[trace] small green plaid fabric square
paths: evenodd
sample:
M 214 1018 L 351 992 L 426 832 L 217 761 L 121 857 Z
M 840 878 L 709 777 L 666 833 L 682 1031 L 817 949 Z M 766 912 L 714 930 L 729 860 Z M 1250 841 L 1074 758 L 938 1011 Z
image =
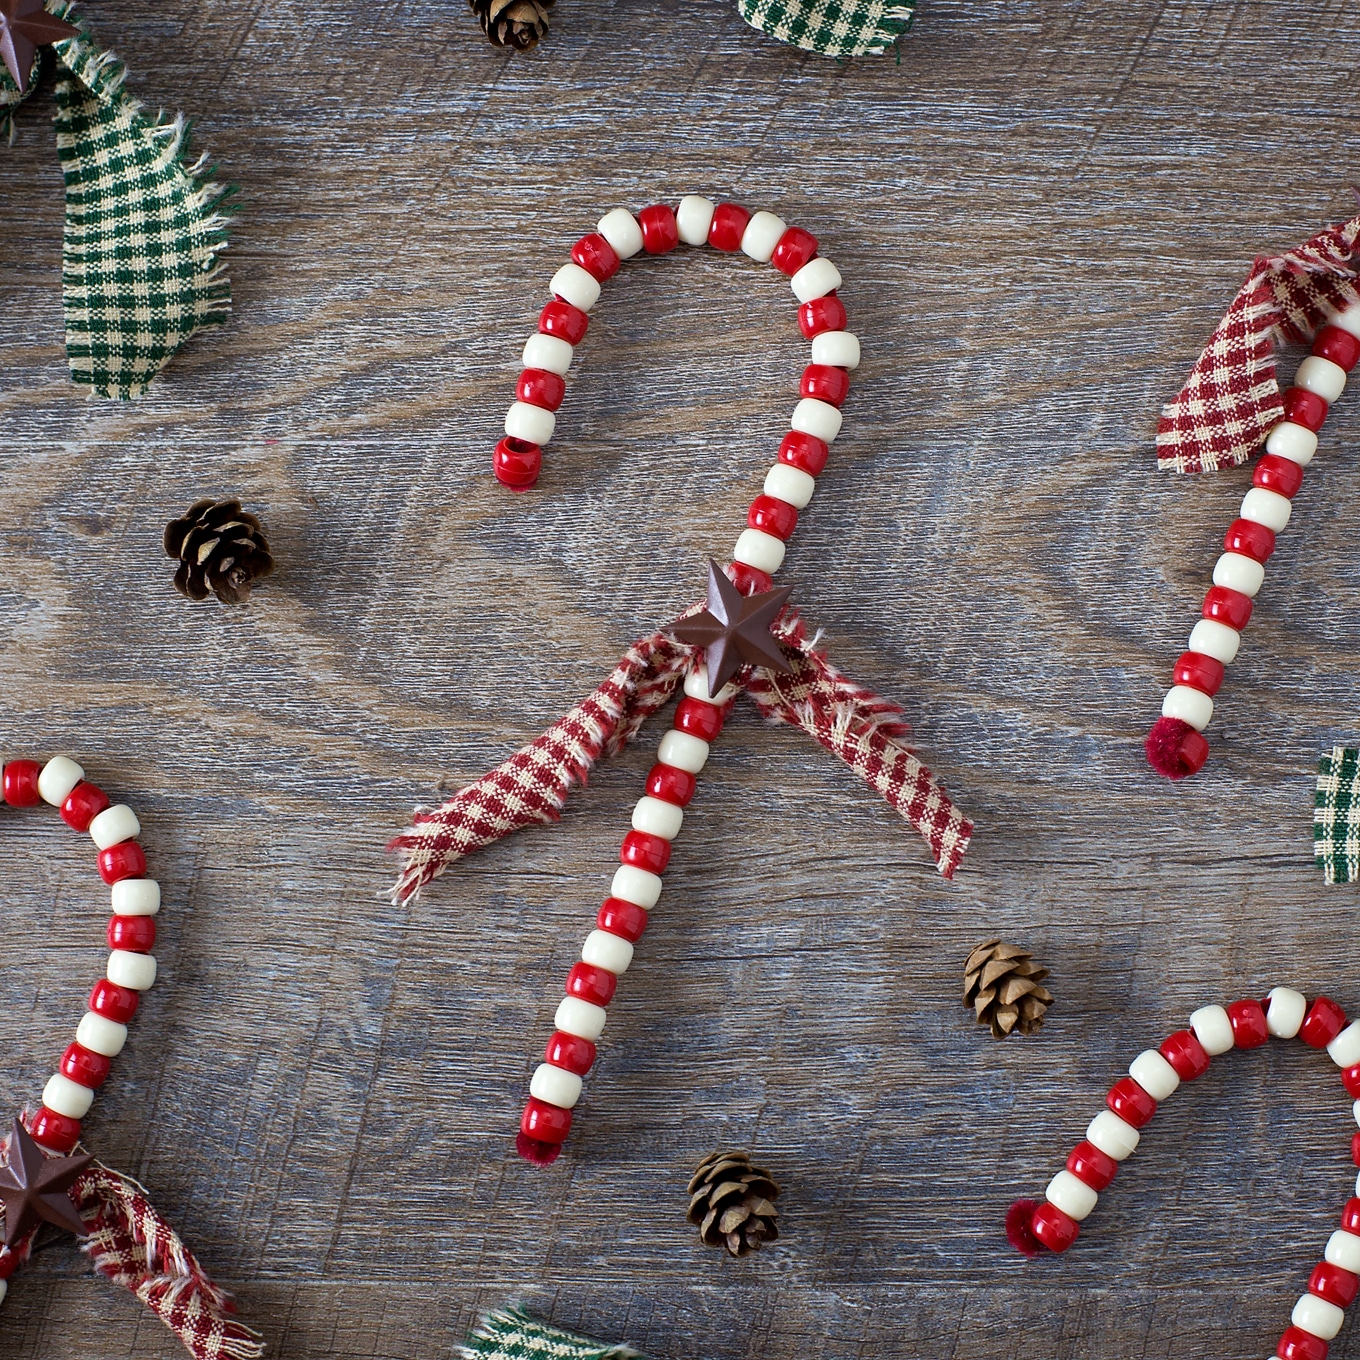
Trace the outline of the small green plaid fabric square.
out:
M 468 1360 L 643 1360 L 639 1353 L 626 1347 L 602 1344 L 535 1320 L 518 1309 L 489 1313 L 461 1353 Z
M 1353 882 L 1360 878 L 1360 749 L 1335 746 L 1329 755 L 1324 755 L 1320 760 L 1315 805 L 1314 834 L 1316 861 L 1330 884 Z
M 738 0 L 738 11 L 747 23 L 771 36 L 800 48 L 836 58 L 845 58 L 881 53 L 911 28 L 916 0 L 889 3 L 885 0 Z

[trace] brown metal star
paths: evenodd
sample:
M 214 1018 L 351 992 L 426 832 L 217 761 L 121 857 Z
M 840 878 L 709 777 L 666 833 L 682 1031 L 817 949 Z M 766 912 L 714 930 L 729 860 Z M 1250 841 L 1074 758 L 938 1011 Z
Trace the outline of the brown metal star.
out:
M 14 1121 L 7 1165 L 0 1169 L 0 1198 L 5 1210 L 4 1246 L 12 1248 L 40 1222 L 47 1222 L 78 1236 L 87 1236 L 89 1231 L 70 1196 L 70 1188 L 93 1160 L 89 1155 L 47 1156 L 16 1117 Z
M 678 641 L 704 648 L 710 697 L 715 697 L 725 684 L 745 665 L 757 665 L 788 674 L 792 669 L 770 629 L 791 592 L 790 586 L 744 597 L 716 563 L 710 558 L 706 610 L 678 621 L 669 630 Z
M 42 0 L 0 0 L 0 56 L 21 94 L 26 93 L 37 47 L 56 42 L 74 35 L 79 31 L 74 25 L 47 12 Z

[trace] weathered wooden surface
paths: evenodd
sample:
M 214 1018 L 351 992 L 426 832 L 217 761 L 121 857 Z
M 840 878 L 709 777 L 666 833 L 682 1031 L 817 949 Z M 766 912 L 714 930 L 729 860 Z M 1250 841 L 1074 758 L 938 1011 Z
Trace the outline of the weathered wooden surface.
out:
M 60 325 L 61 186 L 44 103 L 28 107 L 0 179 L 0 657 L 6 750 L 71 753 L 144 815 L 149 858 L 166 885 L 157 987 L 88 1129 L 91 1148 L 143 1179 L 287 1360 L 432 1360 L 450 1355 L 478 1309 L 518 1296 L 552 1317 L 669 1360 L 1256 1356 L 1269 1352 L 1351 1185 L 1349 1104 L 1325 1059 L 1283 1049 L 1229 1059 L 1165 1110 L 1067 1258 L 1024 1265 L 999 1237 L 1008 1201 L 1040 1190 L 1130 1057 L 1199 1006 L 1287 981 L 1358 1007 L 1354 888 L 1325 889 L 1310 859 L 1312 769 L 1323 746 L 1358 735 L 1357 406 L 1336 410 L 1221 704 L 1210 768 L 1180 788 L 1151 777 L 1138 750 L 1247 474 L 1190 483 L 1153 471 L 1152 425 L 1257 251 L 1288 245 L 1348 211 L 1359 39 L 1349 5 L 928 3 L 901 55 L 841 67 L 761 39 L 721 1 L 565 0 L 550 44 L 528 61 L 486 50 L 459 4 L 100 2 L 92 15 L 148 102 L 185 108 L 242 193 L 231 327 L 193 346 L 144 402 L 92 405 L 67 384 Z M 694 596 L 706 554 L 726 552 L 779 433 L 802 356 L 785 284 L 748 262 L 696 255 L 628 266 L 596 311 L 538 493 L 513 498 L 490 479 L 487 458 L 549 273 L 604 209 L 699 189 L 774 208 L 820 234 L 867 352 L 830 465 L 785 572 L 845 668 L 903 701 L 924 755 L 978 821 L 976 846 L 954 886 L 938 881 L 917 838 L 827 756 L 742 711 L 730 722 L 679 843 L 664 901 L 620 990 L 568 1156 L 546 1174 L 516 1160 L 510 1139 L 527 1078 L 651 755 L 651 740 L 598 774 L 563 819 L 470 859 L 405 910 L 387 906 L 384 843 L 414 803 L 495 763 L 596 682 L 627 642 Z M 39 812 L 4 817 L 3 1109 L 37 1095 L 100 963 L 104 894 L 72 833 Z M 176 1356 L 176 1342 L 57 1243 L 12 1288 L 0 1325 L 4 1360 Z M 268 521 L 281 571 L 244 612 L 185 605 L 157 546 L 163 521 L 206 493 L 238 493 Z M 683 1219 L 685 1178 L 705 1151 L 750 1144 L 784 1181 L 785 1241 L 738 1264 L 702 1249 Z M 1050 964 L 1059 1001 L 1041 1038 L 995 1046 L 957 1005 L 963 956 L 991 932 L 1024 942 Z M 1360 1355 L 1349 1328 L 1332 1354 Z

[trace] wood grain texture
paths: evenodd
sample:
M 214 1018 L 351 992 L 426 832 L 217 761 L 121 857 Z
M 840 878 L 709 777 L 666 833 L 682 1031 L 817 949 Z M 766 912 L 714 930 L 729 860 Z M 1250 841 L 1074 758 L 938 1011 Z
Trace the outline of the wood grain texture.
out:
M 1229 1059 L 1166 1108 L 1067 1258 L 1025 1265 L 999 1237 L 1006 1204 L 1041 1190 L 1126 1062 L 1199 1006 L 1288 982 L 1358 1008 L 1355 887 L 1327 889 L 1311 862 L 1311 774 L 1320 750 L 1359 732 L 1358 406 L 1338 405 L 1219 708 L 1211 766 L 1183 787 L 1152 778 L 1139 749 L 1247 474 L 1193 482 L 1155 473 L 1153 424 L 1257 252 L 1289 246 L 1349 209 L 1359 37 L 1350 5 L 929 1 L 901 55 L 840 66 L 763 40 L 723 1 L 564 0 L 545 49 L 519 61 L 485 48 L 460 3 L 101 1 L 91 16 L 148 103 L 183 108 L 241 193 L 231 326 L 195 345 L 132 407 L 90 403 L 67 384 L 60 316 L 61 187 L 44 98 L 26 109 L 0 179 L 0 694 L 6 750 L 71 753 L 143 815 L 149 859 L 166 886 L 157 987 L 88 1129 L 91 1147 L 144 1181 L 286 1360 L 442 1360 L 481 1309 L 516 1296 L 556 1320 L 672 1360 L 908 1360 L 1266 1355 L 1352 1183 L 1349 1105 L 1326 1060 L 1283 1049 Z M 922 752 L 979 825 L 957 882 L 941 884 L 914 834 L 808 741 L 738 710 L 688 818 L 661 907 L 621 988 L 567 1157 L 545 1175 L 512 1155 L 522 1092 L 651 756 L 651 740 L 598 773 L 555 828 L 531 830 L 460 865 L 409 908 L 388 906 L 385 843 L 415 804 L 497 762 L 595 684 L 627 643 L 695 596 L 706 554 L 726 552 L 785 420 L 802 355 L 784 283 L 748 262 L 696 254 L 627 266 L 595 314 L 537 493 L 510 497 L 488 475 L 489 454 L 547 278 L 601 211 L 699 189 L 776 209 L 821 236 L 866 352 L 838 443 L 785 571 L 840 664 L 905 704 Z M 4 817 L 3 1108 L 37 1095 L 101 961 L 103 892 L 69 831 L 40 813 Z M 12 1287 L 0 1327 L 2 1360 L 170 1360 L 178 1344 L 57 1243 Z M 245 611 L 190 607 L 172 593 L 159 530 L 199 494 L 239 494 L 268 524 L 281 570 Z M 786 1185 L 779 1249 L 738 1263 L 703 1249 L 684 1220 L 684 1180 L 705 1152 L 749 1144 Z M 993 932 L 1025 944 L 1050 966 L 1058 1002 L 1036 1040 L 994 1045 L 958 1005 L 965 953 Z M 1360 1356 L 1352 1327 L 1332 1355 Z

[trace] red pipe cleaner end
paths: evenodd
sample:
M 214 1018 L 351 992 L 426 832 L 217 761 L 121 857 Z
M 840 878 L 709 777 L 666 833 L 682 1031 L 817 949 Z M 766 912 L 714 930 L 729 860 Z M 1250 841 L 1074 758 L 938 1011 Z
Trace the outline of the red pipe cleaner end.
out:
M 535 1165 L 545 1167 L 551 1165 L 558 1157 L 562 1149 L 562 1143 L 549 1143 L 529 1136 L 520 1131 L 516 1140 L 517 1151 L 521 1157 Z
M 1005 1219 L 1005 1232 L 1010 1243 L 1017 1251 L 1030 1258 L 1038 1256 L 1044 1248 L 1042 1244 L 1032 1231 L 1032 1222 L 1034 1214 L 1039 1206 L 1035 1201 L 1028 1199 L 1019 1199 L 1010 1206 Z
M 1209 744 L 1202 734 L 1180 719 L 1161 717 L 1152 728 L 1146 740 L 1145 749 L 1149 764 L 1158 772 L 1169 779 L 1178 780 L 1197 773 L 1206 762 L 1209 754 Z
M 529 441 L 507 436 L 496 445 L 493 460 L 493 469 L 497 480 L 513 491 L 522 492 L 531 489 L 536 483 L 542 464 L 542 455 L 540 446 Z

